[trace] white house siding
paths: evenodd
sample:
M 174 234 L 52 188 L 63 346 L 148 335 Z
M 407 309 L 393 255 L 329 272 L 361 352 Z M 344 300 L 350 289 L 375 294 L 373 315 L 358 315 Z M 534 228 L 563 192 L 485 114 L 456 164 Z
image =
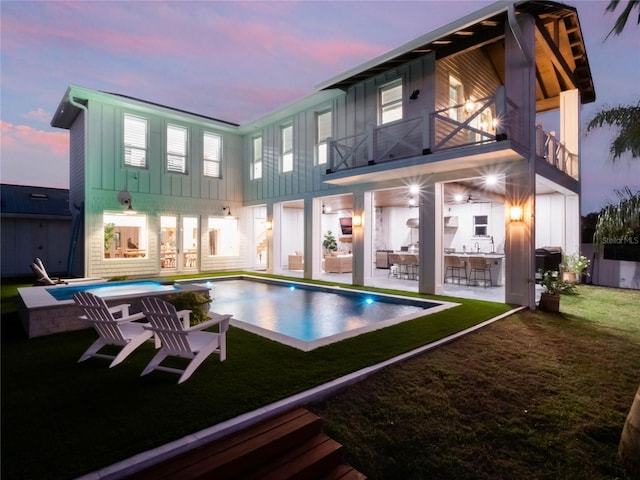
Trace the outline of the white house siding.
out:
M 85 202 L 85 112 L 81 110 L 70 129 L 70 177 L 69 206 L 72 216 L 72 229 L 77 221 L 80 224 L 77 226 L 78 238 L 71 238 L 73 245 L 72 253 L 73 258 L 69 274 L 80 277 L 84 276 L 85 250 L 85 246 L 82 240 L 84 236 L 83 228 L 84 222 L 82 215 Z
M 239 219 L 241 231 L 244 231 L 242 204 L 242 145 L 240 135 L 228 132 L 234 127 L 221 128 L 212 121 L 129 101 L 95 92 L 89 92 L 88 146 L 85 159 L 82 113 L 77 117 L 71 130 L 71 197 L 78 201 L 84 196 L 85 208 L 85 223 L 84 232 L 86 249 L 84 274 L 89 276 L 158 275 L 160 271 L 158 236 L 160 214 L 171 214 L 195 216 L 200 217 L 200 269 L 233 269 L 245 267 L 246 240 L 241 235 L 240 256 L 230 258 L 207 256 L 204 248 L 208 244 L 205 239 L 208 216 L 223 216 L 222 207 L 228 205 Z M 103 213 L 108 212 L 121 212 L 124 208 L 118 201 L 118 192 L 125 189 L 131 194 L 133 208 L 147 215 L 148 240 L 146 257 L 139 259 L 103 259 Z M 125 112 L 145 118 L 148 123 L 147 168 L 124 166 L 123 121 Z M 166 128 L 168 123 L 184 126 L 188 131 L 187 174 L 166 173 Z M 204 177 L 202 173 L 202 137 L 204 130 L 222 135 L 222 179 Z

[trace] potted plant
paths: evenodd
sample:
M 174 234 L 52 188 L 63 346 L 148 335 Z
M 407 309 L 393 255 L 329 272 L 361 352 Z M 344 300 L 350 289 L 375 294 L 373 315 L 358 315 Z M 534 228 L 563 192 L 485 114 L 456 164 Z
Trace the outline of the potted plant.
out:
M 563 273 L 563 280 L 574 283 L 579 282 L 581 277 L 589 265 L 589 260 L 578 252 L 571 255 L 564 256 L 561 266 Z
M 331 230 L 328 230 L 326 234 L 324 235 L 323 246 L 325 248 L 326 252 L 330 252 L 338 250 L 337 249 L 337 243 L 336 239 Z
M 115 223 L 105 223 L 104 226 L 104 244 L 105 258 L 111 257 L 108 251 L 115 237 Z
M 540 310 L 551 312 L 559 312 L 560 296 L 563 294 L 570 294 L 575 293 L 575 282 L 565 281 L 558 271 L 547 271 L 542 274 L 542 284 L 545 290 L 541 295 L 539 306 Z

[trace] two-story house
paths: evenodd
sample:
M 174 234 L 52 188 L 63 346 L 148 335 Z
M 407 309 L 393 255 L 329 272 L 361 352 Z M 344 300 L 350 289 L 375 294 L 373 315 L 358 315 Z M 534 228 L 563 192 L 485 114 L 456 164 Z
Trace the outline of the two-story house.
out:
M 421 293 L 441 293 L 447 282 L 454 281 L 504 289 L 504 301 L 535 307 L 536 248 L 554 246 L 570 254 L 579 248 L 580 142 L 580 106 L 596 99 L 576 9 L 554 1 L 498 2 L 324 82 L 311 95 L 251 123 L 241 126 L 124 96 L 69 86 L 53 118 L 51 125 L 71 130 L 70 202 L 74 219 L 74 273 L 89 276 L 141 275 L 257 268 L 278 274 L 298 270 L 304 278 L 321 278 L 327 272 L 336 272 L 349 283 L 368 286 L 394 275 L 412 280 Z M 336 261 L 323 244 L 331 230 L 341 254 Z M 553 117 L 560 132 L 546 132 L 540 122 Z M 465 270 L 452 277 L 452 258 Z

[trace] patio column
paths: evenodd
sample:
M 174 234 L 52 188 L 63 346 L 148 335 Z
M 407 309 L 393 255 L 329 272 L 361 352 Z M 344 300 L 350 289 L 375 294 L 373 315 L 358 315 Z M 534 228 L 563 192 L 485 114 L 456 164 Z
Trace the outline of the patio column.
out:
M 419 196 L 419 271 L 418 288 L 419 292 L 432 294 L 436 293 L 436 286 L 440 283 L 439 279 L 442 275 L 442 214 L 442 184 L 435 184 L 422 185 Z

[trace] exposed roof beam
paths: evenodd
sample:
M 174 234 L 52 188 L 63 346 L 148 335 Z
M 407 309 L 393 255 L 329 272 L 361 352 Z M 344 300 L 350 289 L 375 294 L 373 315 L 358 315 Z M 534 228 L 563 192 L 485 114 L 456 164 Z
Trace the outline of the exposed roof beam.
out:
M 551 38 L 548 31 L 542 23 L 536 20 L 536 39 L 543 50 L 549 57 L 566 84 L 574 88 L 578 87 L 575 77 L 558 48 Z

